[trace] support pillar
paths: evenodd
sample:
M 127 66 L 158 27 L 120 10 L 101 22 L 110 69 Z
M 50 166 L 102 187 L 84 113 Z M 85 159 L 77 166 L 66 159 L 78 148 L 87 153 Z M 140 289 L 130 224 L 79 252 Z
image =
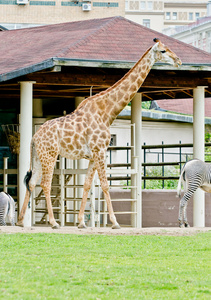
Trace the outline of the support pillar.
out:
M 132 186 L 137 185 L 137 192 L 133 188 L 131 192 L 132 194 L 132 199 L 137 199 L 136 205 L 132 205 L 132 207 L 133 211 L 136 207 L 136 218 L 133 218 L 133 220 L 132 224 L 134 227 L 141 228 L 142 226 L 142 201 L 141 180 L 142 158 L 142 94 L 138 93 L 137 93 L 133 99 L 131 103 L 131 123 L 136 125 L 135 126 L 135 130 L 132 129 L 131 136 L 131 141 L 133 141 L 133 145 L 131 142 L 131 145 L 135 147 L 133 149 L 132 147 L 131 156 L 132 156 L 131 161 L 131 168 L 134 169 L 135 167 L 135 158 L 133 157 L 137 157 L 137 176 L 132 176 L 131 180 L 131 184 Z
M 20 82 L 20 121 L 19 119 L 20 125 L 20 143 L 19 166 L 19 211 L 21 210 L 24 200 L 26 188 L 23 182 L 26 173 L 29 169 L 30 165 L 30 144 L 32 136 L 32 116 L 33 94 L 33 82 Z M 31 226 L 31 208 L 27 207 L 24 220 L 24 226 Z
M 204 161 L 204 140 L 205 134 L 204 123 L 205 109 L 204 94 L 205 96 L 204 88 L 203 86 L 199 86 L 193 90 L 193 154 L 194 158 L 197 158 L 203 161 Z M 193 196 L 193 226 L 196 227 L 205 227 L 205 193 L 201 189 L 197 189 Z
M 77 169 L 85 169 L 87 167 L 87 163 L 86 159 L 80 159 L 79 161 L 78 159 L 77 165 Z M 85 179 L 85 175 L 81 174 L 79 175 L 77 175 L 77 185 L 81 185 L 83 186 Z M 86 98 L 82 97 L 75 97 L 75 108 L 77 108 L 80 103 Z M 81 188 L 78 189 L 77 197 L 82 199 L 83 191 L 83 189 Z
M 86 159 L 81 159 L 77 161 L 77 169 L 85 169 L 87 167 L 87 163 Z M 83 186 L 84 184 L 85 179 L 85 175 L 81 174 L 77 175 L 77 185 Z M 86 98 L 82 97 L 75 97 L 75 108 L 77 108 L 80 103 Z M 78 198 L 82 199 L 83 193 L 83 188 L 78 188 L 77 191 L 77 198 Z M 78 201 L 77 204 L 77 210 L 79 210 L 80 206 Z

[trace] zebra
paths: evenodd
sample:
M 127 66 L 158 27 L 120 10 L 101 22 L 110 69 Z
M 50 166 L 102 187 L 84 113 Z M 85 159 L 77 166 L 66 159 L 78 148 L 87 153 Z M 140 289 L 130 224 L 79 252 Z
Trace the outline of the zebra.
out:
M 194 159 L 185 163 L 185 164 L 182 169 L 178 184 L 177 190 L 177 194 L 180 198 L 181 196 L 181 183 L 183 183 L 184 189 L 184 194 L 180 201 L 179 212 L 179 227 L 190 227 L 188 223 L 187 216 L 187 207 L 188 201 L 197 189 L 198 188 L 200 188 L 206 192 L 207 192 L 211 193 L 211 165 L 210 163 L 206 163 L 198 159 Z
M 10 223 L 13 226 L 15 226 L 15 203 L 13 198 L 8 194 L 4 192 L 0 192 L 0 226 L 5 226 L 7 225 L 5 220 L 7 215 L 8 215 Z

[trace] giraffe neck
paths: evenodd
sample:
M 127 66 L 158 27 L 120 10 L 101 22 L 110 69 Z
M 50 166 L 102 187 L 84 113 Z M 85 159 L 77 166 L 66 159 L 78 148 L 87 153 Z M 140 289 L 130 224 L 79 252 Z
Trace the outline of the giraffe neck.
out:
M 133 98 L 143 83 L 151 69 L 155 61 L 152 54 L 151 47 L 134 66 L 128 73 L 108 90 L 102 93 L 102 103 L 106 109 L 103 116 L 104 122 L 111 125 L 114 120 L 118 115 L 129 103 Z M 98 106 L 101 101 L 99 97 L 99 102 Z
M 104 122 L 107 126 L 111 125 L 118 115 L 128 104 L 133 98 L 143 83 L 155 62 L 152 52 L 150 47 L 141 58 L 128 73 L 126 73 L 124 77 L 117 82 L 111 87 L 104 91 L 89 98 L 82 102 L 77 109 L 77 110 L 89 103 L 92 107 L 90 110 L 95 114 L 100 115 Z

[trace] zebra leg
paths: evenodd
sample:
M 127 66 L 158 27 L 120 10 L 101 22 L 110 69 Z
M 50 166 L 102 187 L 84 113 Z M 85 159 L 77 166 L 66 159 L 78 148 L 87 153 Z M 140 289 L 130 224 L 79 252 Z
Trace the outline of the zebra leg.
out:
M 7 197 L 4 193 L 3 198 L 1 195 L 0 208 L 0 226 L 7 226 L 6 222 L 6 218 L 8 210 L 8 204 L 9 206 Z
M 180 201 L 179 214 L 179 219 L 178 217 L 179 223 L 179 227 L 189 227 L 189 225 L 187 219 L 187 212 L 186 214 L 188 200 L 189 200 L 194 193 L 196 191 L 200 184 L 190 183 L 188 186 L 187 193 L 186 191 L 183 197 Z
M 190 228 L 190 226 L 187 219 L 187 211 L 188 201 L 186 201 L 183 212 L 184 212 L 184 226 L 188 228 L 189 226 Z
M 0 218 L 0 226 L 7 226 L 7 225 L 4 218 Z
M 13 205 L 10 209 L 8 216 L 9 218 L 10 224 L 13 226 L 15 226 L 15 205 Z
M 186 199 L 185 201 L 184 196 L 180 201 L 179 212 L 179 216 L 178 221 L 179 219 L 179 226 L 180 228 L 184 227 L 183 219 L 184 213 L 184 209 L 186 205 Z

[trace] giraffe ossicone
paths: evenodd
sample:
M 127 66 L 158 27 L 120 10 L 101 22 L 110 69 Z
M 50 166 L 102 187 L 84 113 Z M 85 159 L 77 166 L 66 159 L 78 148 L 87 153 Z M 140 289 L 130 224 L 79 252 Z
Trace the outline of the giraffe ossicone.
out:
M 51 184 L 55 162 L 59 154 L 69 159 L 80 159 L 85 158 L 89 160 L 89 164 L 85 180 L 81 205 L 78 217 L 79 223 L 78 227 L 82 228 L 86 227 L 84 219 L 84 212 L 89 190 L 90 190 L 93 178 L 96 171 L 98 172 L 102 190 L 107 204 L 110 220 L 114 229 L 120 228 L 115 216 L 112 205 L 109 192 L 109 187 L 106 174 L 105 154 L 110 141 L 110 126 L 117 116 L 132 99 L 135 95 L 143 83 L 155 62 L 159 61 L 178 66 L 181 62 L 177 55 L 173 52 L 159 40 L 155 39 L 156 44 L 147 50 L 141 58 L 125 76 L 108 89 L 82 101 L 75 111 L 65 116 L 50 120 L 44 123 L 34 135 L 31 142 L 31 158 L 30 169 L 27 176 L 28 188 L 26 191 L 24 202 L 17 223 L 18 226 L 23 226 L 24 216 L 31 193 L 35 187 L 38 180 L 42 175 L 41 186 L 45 195 L 49 217 L 49 221 L 53 229 L 59 227 L 54 218 L 50 196 Z M 34 146 L 35 162 L 32 170 L 32 150 Z

